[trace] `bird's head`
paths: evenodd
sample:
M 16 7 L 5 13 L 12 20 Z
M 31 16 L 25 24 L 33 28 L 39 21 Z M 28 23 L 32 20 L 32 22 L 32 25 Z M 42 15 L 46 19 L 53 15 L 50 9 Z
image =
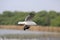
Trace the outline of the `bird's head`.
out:
M 32 12 L 28 14 L 31 16 L 35 16 L 35 12 Z

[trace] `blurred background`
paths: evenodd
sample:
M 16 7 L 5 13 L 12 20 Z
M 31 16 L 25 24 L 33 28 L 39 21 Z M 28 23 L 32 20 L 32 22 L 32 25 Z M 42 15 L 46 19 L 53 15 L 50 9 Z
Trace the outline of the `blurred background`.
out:
M 28 14 L 29 13 L 33 11 L 36 13 L 35 18 L 34 16 L 33 21 L 37 23 L 39 25 L 48 26 L 46 25 L 51 26 L 60 26 L 60 0 L 0 0 L 0 25 L 17 25 L 17 22 L 20 21 L 24 21 L 25 18 Z

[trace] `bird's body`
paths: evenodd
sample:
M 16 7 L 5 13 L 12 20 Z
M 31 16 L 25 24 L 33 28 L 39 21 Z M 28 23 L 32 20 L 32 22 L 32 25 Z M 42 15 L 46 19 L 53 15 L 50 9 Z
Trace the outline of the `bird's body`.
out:
M 24 30 L 31 28 L 30 27 L 30 25 L 36 25 L 36 23 L 32 21 L 33 18 L 35 14 L 32 12 L 30 13 L 29 13 L 28 17 L 27 15 L 24 22 L 18 22 L 18 24 L 24 24 Z
M 28 25 L 24 25 L 24 30 L 25 30 L 30 28 L 31 27 L 29 26 L 34 24 L 35 25 L 37 24 L 33 22 L 32 19 L 33 18 L 35 14 L 31 13 L 25 18 L 25 22 L 26 20 L 27 24 L 30 24 Z

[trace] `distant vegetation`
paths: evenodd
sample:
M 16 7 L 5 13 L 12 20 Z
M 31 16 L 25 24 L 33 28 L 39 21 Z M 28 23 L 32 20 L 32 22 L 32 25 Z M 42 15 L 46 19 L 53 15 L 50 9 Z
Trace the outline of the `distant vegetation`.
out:
M 44 11 L 35 12 L 36 14 L 34 18 L 33 17 L 33 21 L 35 21 L 38 25 L 49 26 L 60 26 L 60 12 L 52 11 L 46 12 L 48 11 L 42 10 Z M 24 21 L 25 17 L 31 12 L 23 12 L 19 11 L 21 12 L 17 11 L 13 12 L 9 11 L 5 11 L 1 14 L 0 15 L 0 25 L 17 25 L 17 22 L 20 21 Z

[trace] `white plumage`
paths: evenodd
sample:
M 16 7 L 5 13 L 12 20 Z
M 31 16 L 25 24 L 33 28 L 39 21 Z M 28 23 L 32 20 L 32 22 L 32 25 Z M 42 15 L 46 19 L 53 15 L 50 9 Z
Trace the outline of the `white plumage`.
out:
M 31 21 L 25 21 L 23 22 L 18 22 L 18 24 L 30 25 L 37 25 L 35 22 Z

